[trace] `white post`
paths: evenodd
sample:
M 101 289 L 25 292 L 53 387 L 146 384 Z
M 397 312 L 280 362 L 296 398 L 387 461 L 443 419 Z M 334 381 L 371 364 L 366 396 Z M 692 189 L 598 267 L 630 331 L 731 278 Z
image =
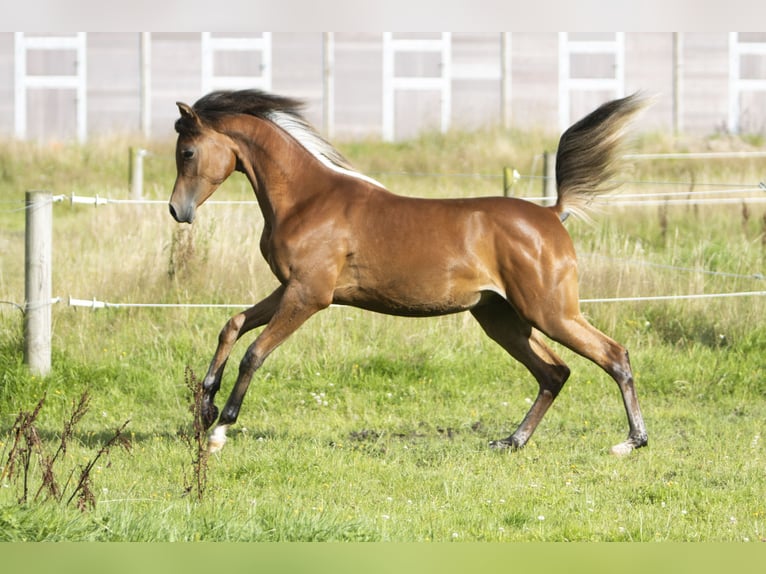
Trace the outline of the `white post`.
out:
M 502 124 L 505 129 L 510 129 L 512 122 L 512 41 L 510 32 L 503 32 L 501 35 L 501 110 Z
M 325 137 L 330 140 L 334 137 L 335 127 L 335 108 L 334 103 L 335 81 L 335 61 L 334 56 L 335 52 L 333 32 L 323 32 L 323 129 Z
M 452 96 L 452 41 L 450 32 L 442 32 L 441 68 L 442 83 L 441 94 L 441 130 L 444 134 L 449 130 L 451 122 Z
M 78 32 L 76 38 L 76 51 L 77 55 L 76 70 L 76 96 L 77 118 L 77 135 L 79 143 L 84 143 L 87 139 L 87 41 L 86 32 Z
M 382 107 L 382 136 L 384 141 L 394 141 L 394 135 L 395 113 L 394 114 L 395 98 L 393 85 L 394 67 L 394 60 L 392 36 L 392 32 L 384 32 L 382 49 L 383 53 L 382 74 L 383 74 L 382 83 L 383 98 Z
M 544 168 L 543 193 L 545 199 L 544 205 L 555 205 L 557 198 L 556 165 L 556 152 L 551 153 L 546 151 L 544 154 Z
M 558 70 L 559 74 L 558 83 L 558 110 L 559 130 L 563 132 L 569 126 L 570 108 L 569 80 L 570 78 L 570 55 L 568 45 L 568 33 L 564 32 L 559 32 L 558 37 Z
M 740 53 L 737 32 L 729 32 L 729 95 L 728 128 L 729 132 L 733 134 L 739 133 L 740 125 L 740 92 L 739 88 L 740 70 Z
M 52 193 L 43 191 L 27 191 L 26 197 L 25 268 L 24 356 L 24 360 L 34 375 L 44 376 L 49 373 L 51 366 L 51 288 L 52 246 Z
M 26 48 L 24 42 L 24 32 L 14 32 L 15 43 L 15 67 L 14 90 L 15 99 L 14 104 L 14 116 L 15 136 L 20 139 L 26 139 L 27 131 L 27 102 L 26 79 L 27 74 L 26 69 Z
M 261 75 L 258 79 L 262 82 L 263 89 L 267 91 L 272 91 L 272 63 L 273 57 L 272 36 L 272 32 L 263 32 L 260 42 L 262 54 Z
M 674 63 L 673 70 L 673 127 L 675 135 L 679 135 L 683 129 L 683 38 L 682 33 L 675 32 L 673 35 L 673 59 Z
M 615 88 L 615 97 L 620 98 L 625 97 L 625 32 L 616 32 L 614 43 L 615 73 L 614 80 L 616 84 Z
M 152 114 L 151 103 L 151 32 L 142 32 L 140 35 L 140 95 L 141 117 L 141 129 L 144 136 L 147 139 L 151 137 L 151 118 Z

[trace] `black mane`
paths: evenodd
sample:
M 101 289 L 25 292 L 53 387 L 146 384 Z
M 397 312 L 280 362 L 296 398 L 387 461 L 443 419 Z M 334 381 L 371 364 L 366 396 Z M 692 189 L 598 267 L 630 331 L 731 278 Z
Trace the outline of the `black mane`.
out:
M 305 122 L 300 113 L 305 103 L 299 100 L 269 93 L 256 89 L 246 89 L 235 91 L 214 91 L 204 96 L 192 105 L 192 109 L 204 123 L 214 123 L 221 115 L 242 113 L 265 119 L 272 113 L 279 112 L 288 114 L 300 121 Z M 176 122 L 176 132 L 187 132 L 196 129 L 184 117 Z
M 262 117 L 271 112 L 285 112 L 297 116 L 305 104 L 299 100 L 277 95 L 254 89 L 236 91 L 214 91 L 202 97 L 193 105 L 193 109 L 201 116 L 213 113 L 242 113 Z
M 302 101 L 261 91 L 256 88 L 236 91 L 214 91 L 199 99 L 192 108 L 197 117 L 190 117 L 187 113 L 175 122 L 175 129 L 180 134 L 194 134 L 200 131 L 200 123 L 216 130 L 216 125 L 223 116 L 234 114 L 246 114 L 272 122 L 291 136 L 310 153 L 329 167 L 372 183 L 382 188 L 382 184 L 357 172 L 340 152 L 319 134 L 315 128 L 299 113 L 304 106 Z

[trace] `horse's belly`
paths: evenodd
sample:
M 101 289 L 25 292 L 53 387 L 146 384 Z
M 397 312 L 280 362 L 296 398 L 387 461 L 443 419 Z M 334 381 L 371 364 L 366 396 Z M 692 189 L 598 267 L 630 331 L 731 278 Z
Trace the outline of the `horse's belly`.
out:
M 475 306 L 481 298 L 481 291 L 474 290 L 466 291 L 446 291 L 437 289 L 431 290 L 424 286 L 401 290 L 391 286 L 387 288 L 348 286 L 336 288 L 333 300 L 334 304 L 348 305 L 386 314 L 417 317 L 437 316 L 465 311 Z

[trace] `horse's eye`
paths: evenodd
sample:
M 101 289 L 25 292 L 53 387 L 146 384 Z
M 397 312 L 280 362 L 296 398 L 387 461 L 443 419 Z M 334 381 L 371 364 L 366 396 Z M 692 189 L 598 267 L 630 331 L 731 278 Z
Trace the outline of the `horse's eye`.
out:
M 187 160 L 192 158 L 193 156 L 194 158 L 195 153 L 193 149 L 184 149 L 182 152 L 182 157 Z

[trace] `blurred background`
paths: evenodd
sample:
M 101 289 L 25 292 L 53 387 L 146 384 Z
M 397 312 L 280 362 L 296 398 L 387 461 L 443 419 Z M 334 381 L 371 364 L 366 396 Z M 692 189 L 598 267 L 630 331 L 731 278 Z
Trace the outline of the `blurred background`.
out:
M 172 136 L 178 99 L 190 103 L 212 89 L 260 88 L 305 100 L 307 117 L 329 137 L 394 141 L 414 137 L 426 130 L 473 129 L 497 126 L 525 129 L 561 130 L 605 100 L 640 90 L 660 97 L 642 121 L 642 129 L 701 135 L 717 133 L 762 134 L 766 131 L 766 33 L 539 33 L 281 33 L 255 32 L 236 36 L 216 33 L 87 33 L 56 35 L 0 33 L 0 137 L 41 140 L 70 140 L 114 133 L 159 138 Z

